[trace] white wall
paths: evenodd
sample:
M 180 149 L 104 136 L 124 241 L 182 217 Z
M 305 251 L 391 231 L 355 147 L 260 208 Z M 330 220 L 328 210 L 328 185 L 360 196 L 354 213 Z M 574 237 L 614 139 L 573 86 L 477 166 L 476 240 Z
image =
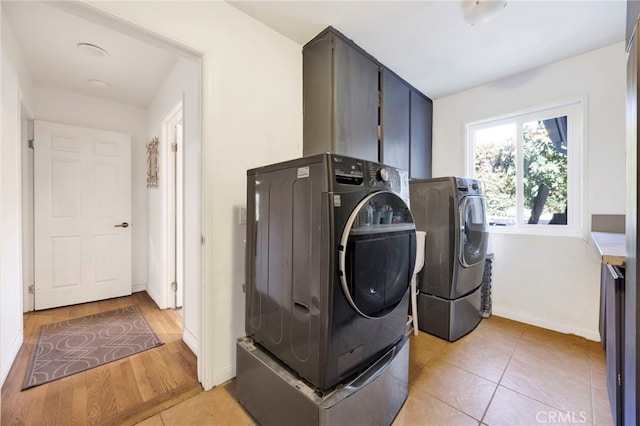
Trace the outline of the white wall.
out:
M 619 43 L 543 67 L 512 78 L 502 80 L 434 101 L 433 144 L 433 176 L 465 175 L 465 123 L 493 117 L 568 98 L 588 95 L 588 112 L 587 163 L 585 188 L 589 227 L 591 214 L 625 214 L 625 111 L 626 55 L 623 43 Z M 493 312 L 498 315 L 556 330 L 580 335 L 595 340 L 599 340 L 598 327 L 599 293 L 599 259 L 593 242 L 577 238 L 494 234 L 490 238 L 490 249 L 495 255 L 493 266 Z
M 4 383 L 5 379 L 23 341 L 22 302 L 21 223 L 21 160 L 20 137 L 20 118 L 21 102 L 27 109 L 31 108 L 31 81 L 21 56 L 21 52 L 11 28 L 4 15 L 0 12 L 1 49 L 0 78 L 1 107 L 0 112 L 0 265 L 0 385 Z
M 145 145 L 147 138 L 146 124 L 147 118 L 146 110 L 125 104 L 85 96 L 59 89 L 39 86 L 35 85 L 34 90 L 34 107 L 33 112 L 35 119 L 130 134 L 131 138 L 132 184 L 132 216 L 130 220 L 132 233 L 132 285 L 133 291 L 145 290 L 147 285 L 148 259 L 148 233 L 146 176 L 147 170 Z
M 203 233 L 207 243 L 203 247 L 203 270 L 201 290 L 202 311 L 201 334 L 199 349 L 199 372 L 205 390 L 235 376 L 235 339 L 244 334 L 244 295 L 241 289 L 243 278 L 242 256 L 245 227 L 238 224 L 237 208 L 246 204 L 246 169 L 300 156 L 302 152 L 302 63 L 301 46 L 284 37 L 224 2 L 96 2 L 92 5 L 203 52 L 203 148 L 201 161 L 203 178 Z
M 163 197 L 167 190 L 166 164 L 167 140 L 163 131 L 163 122 L 178 104 L 183 102 L 184 130 L 183 150 L 184 156 L 184 211 L 185 222 L 184 279 L 184 341 L 197 354 L 199 330 L 199 288 L 201 263 L 200 258 L 200 208 L 201 189 L 200 184 L 200 155 L 201 133 L 199 80 L 200 64 L 194 60 L 180 58 L 156 93 L 148 108 L 148 139 L 157 135 L 160 140 L 160 154 L 159 187 L 155 189 L 148 189 L 149 197 L 149 278 L 147 291 L 161 308 L 169 307 L 167 283 L 161 281 L 163 273 L 163 253 L 162 248 L 166 243 L 167 233 L 163 231 L 163 220 L 159 213 L 163 211 Z

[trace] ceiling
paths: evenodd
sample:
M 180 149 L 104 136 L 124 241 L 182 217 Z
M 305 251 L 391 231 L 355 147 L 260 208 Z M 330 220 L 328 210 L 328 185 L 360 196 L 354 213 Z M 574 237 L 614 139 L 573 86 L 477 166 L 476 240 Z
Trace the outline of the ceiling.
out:
M 512 1 L 490 22 L 473 26 L 466 24 L 462 18 L 462 0 L 441 1 L 228 1 L 231 5 L 269 26 L 302 46 L 326 27 L 332 25 L 425 94 L 435 99 L 624 40 L 625 2 L 621 0 L 595 1 Z M 23 56 L 34 83 L 145 108 L 181 54 L 179 50 L 133 30 L 123 31 L 110 23 L 102 25 L 69 11 L 68 3 L 1 0 L 1 5 L 23 49 Z M 99 45 L 110 53 L 105 57 L 86 56 L 76 48 L 77 44 L 84 42 Z M 96 87 L 88 83 L 91 78 L 109 82 L 108 88 Z
M 85 95 L 119 102 L 144 108 L 148 105 L 179 57 L 174 48 L 164 47 L 158 42 L 150 42 L 143 36 L 138 37 L 98 24 L 66 11 L 52 2 L 14 1 L 2 1 L 2 7 L 22 48 L 23 58 L 35 84 L 67 90 Z M 108 56 L 102 57 L 87 55 L 77 48 L 77 43 L 89 43 L 99 46 L 109 52 Z M 107 82 L 110 87 L 98 87 L 88 82 L 91 78 Z
M 435 99 L 513 75 L 624 40 L 626 4 L 623 0 L 593 1 L 532 1 L 512 0 L 492 21 L 472 26 L 463 21 L 462 0 L 442 1 L 229 1 L 232 5 L 300 44 L 304 44 L 330 24 L 429 97 Z

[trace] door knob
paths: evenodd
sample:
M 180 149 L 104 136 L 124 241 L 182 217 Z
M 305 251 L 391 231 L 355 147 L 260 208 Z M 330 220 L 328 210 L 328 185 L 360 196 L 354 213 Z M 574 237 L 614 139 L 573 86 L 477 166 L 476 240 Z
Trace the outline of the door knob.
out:
M 126 228 L 130 225 L 126 222 L 121 222 L 123 223 L 114 225 L 114 227 L 121 227 Z

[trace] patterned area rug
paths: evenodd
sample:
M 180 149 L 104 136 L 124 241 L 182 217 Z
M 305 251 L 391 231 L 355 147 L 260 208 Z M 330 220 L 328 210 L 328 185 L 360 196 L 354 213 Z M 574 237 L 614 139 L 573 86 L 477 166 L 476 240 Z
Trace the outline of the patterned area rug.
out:
M 40 327 L 31 355 L 22 390 L 65 377 L 116 360 L 138 353 L 163 344 L 140 311 L 137 305 L 132 305 L 123 308 L 88 316 L 44 325 Z

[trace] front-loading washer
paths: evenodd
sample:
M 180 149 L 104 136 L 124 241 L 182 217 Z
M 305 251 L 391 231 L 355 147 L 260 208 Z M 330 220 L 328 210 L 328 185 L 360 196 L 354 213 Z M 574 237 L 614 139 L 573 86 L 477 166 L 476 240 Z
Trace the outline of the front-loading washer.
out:
M 426 233 L 425 266 L 418 276 L 418 323 L 420 329 L 450 341 L 456 340 L 474 329 L 480 321 L 481 287 L 483 279 L 489 236 L 486 218 L 486 208 L 482 182 L 475 179 L 460 177 L 442 177 L 429 179 L 412 181 L 410 185 L 412 208 L 417 229 Z
M 247 174 L 246 333 L 254 340 L 321 392 L 364 370 L 404 336 L 408 310 L 408 289 L 415 264 L 416 240 L 415 228 L 410 210 L 407 173 L 382 164 L 326 153 L 249 170 Z

